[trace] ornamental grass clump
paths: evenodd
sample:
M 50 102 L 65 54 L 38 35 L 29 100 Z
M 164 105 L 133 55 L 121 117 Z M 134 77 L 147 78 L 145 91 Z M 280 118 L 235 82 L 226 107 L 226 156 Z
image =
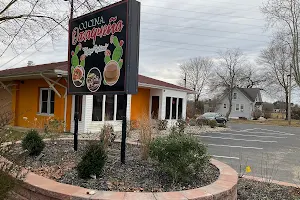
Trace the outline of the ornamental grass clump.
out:
M 150 156 L 155 162 L 156 160 L 161 171 L 165 172 L 171 176 L 174 183 L 183 181 L 184 182 L 194 177 L 197 173 L 201 173 L 207 166 L 209 164 L 210 156 L 208 155 L 206 146 L 193 136 L 185 134 L 174 133 L 176 134 L 171 134 L 165 137 L 159 137 L 154 140 L 150 145 Z

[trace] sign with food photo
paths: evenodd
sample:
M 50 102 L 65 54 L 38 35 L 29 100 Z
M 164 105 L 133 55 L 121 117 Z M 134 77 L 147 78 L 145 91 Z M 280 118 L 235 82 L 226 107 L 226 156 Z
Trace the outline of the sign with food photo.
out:
M 122 93 L 133 94 L 137 92 L 139 38 L 140 8 L 140 3 L 134 0 L 124 0 L 83 16 L 74 19 L 70 21 L 69 42 L 69 67 L 68 90 L 69 94 L 95 94 Z

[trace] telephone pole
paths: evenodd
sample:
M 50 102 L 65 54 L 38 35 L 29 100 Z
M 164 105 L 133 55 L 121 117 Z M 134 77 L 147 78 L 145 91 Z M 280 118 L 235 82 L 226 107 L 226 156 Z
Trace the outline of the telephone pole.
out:
M 290 66 L 290 72 L 288 76 L 289 76 L 289 90 L 288 105 L 288 124 L 291 125 L 291 94 L 292 88 L 291 90 L 292 85 L 291 82 L 292 78 L 291 80 L 292 74 L 292 63 Z

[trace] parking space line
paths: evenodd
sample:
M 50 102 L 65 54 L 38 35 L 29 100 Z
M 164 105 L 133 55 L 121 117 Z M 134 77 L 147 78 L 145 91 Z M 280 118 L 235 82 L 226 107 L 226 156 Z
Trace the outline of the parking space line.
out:
M 239 160 L 239 158 L 237 157 L 224 156 L 212 155 L 214 157 L 219 158 L 223 158 L 232 159 Z
M 267 131 L 275 133 L 279 133 L 289 135 L 295 135 L 295 134 L 283 132 L 279 131 L 266 129 L 258 128 L 253 128 L 257 130 Z
M 279 143 L 276 141 L 271 141 L 255 140 L 249 140 L 243 139 L 229 138 L 221 137 L 205 136 L 201 135 L 199 136 L 205 138 L 220 139 L 229 140 L 242 141 L 251 142 L 255 142 L 270 143 Z
M 242 133 L 240 132 L 246 133 L 261 134 L 274 135 L 278 135 L 289 136 L 296 135 L 291 133 L 277 132 L 260 132 L 262 131 L 254 132 L 249 132 L 248 133 L 249 129 L 247 130 L 238 130 L 240 131 L 236 130 L 232 130 L 230 131 L 237 132 Z
M 269 136 L 254 135 L 239 134 L 229 133 L 220 133 L 218 134 L 227 135 L 234 135 L 238 136 L 251 137 L 266 138 L 272 138 L 281 139 L 285 139 L 288 137 L 283 137 Z
M 263 150 L 263 148 L 257 147 L 242 146 L 234 146 L 228 145 L 214 144 L 208 144 L 206 145 L 211 146 L 224 147 L 237 148 L 250 149 Z

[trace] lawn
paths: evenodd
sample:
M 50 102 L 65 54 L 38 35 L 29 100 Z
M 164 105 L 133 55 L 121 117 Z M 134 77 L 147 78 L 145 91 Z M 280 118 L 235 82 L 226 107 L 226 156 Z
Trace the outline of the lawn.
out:
M 251 124 L 269 125 L 282 126 L 289 126 L 288 121 L 283 119 L 268 119 L 264 121 L 256 120 L 245 120 L 237 119 L 239 120 L 233 119 L 231 119 L 230 122 L 234 123 Z M 294 127 L 300 127 L 300 121 L 298 120 L 292 120 L 291 122 L 291 126 Z

